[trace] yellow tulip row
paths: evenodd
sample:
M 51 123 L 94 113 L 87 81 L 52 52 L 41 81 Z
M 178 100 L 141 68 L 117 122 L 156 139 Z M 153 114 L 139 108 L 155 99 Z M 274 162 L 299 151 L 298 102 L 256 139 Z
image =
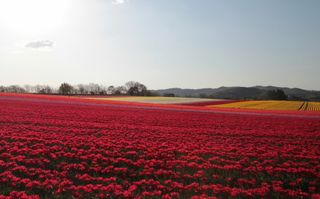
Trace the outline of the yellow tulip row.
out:
M 307 109 L 305 110 L 312 111 L 320 111 L 320 102 L 308 102 Z
M 207 107 L 230 108 L 250 109 L 271 110 L 301 110 L 316 111 L 320 111 L 320 102 L 311 102 L 291 101 L 279 101 L 273 100 L 257 101 L 251 100 L 253 101 L 245 101 L 232 103 L 216 105 L 211 105 Z

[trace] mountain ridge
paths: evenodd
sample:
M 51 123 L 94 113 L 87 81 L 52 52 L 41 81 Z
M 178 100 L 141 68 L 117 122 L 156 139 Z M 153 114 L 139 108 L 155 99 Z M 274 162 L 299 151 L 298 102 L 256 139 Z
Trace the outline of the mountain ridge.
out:
M 280 89 L 283 90 L 288 97 L 289 100 L 293 100 L 316 101 L 320 101 L 320 91 L 312 90 L 307 90 L 299 88 L 295 88 L 272 86 L 266 86 L 256 85 L 258 86 L 247 87 L 239 86 L 235 86 L 227 87 L 223 86 L 216 88 L 201 88 L 197 89 L 181 88 L 173 88 L 153 90 L 153 91 L 160 95 L 170 94 L 174 94 L 175 96 L 186 97 L 193 97 L 212 98 L 235 99 L 263 99 L 267 91 Z

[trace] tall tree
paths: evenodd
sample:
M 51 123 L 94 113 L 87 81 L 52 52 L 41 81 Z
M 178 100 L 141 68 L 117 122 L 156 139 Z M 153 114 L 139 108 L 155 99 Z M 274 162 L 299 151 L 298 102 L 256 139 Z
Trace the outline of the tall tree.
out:
M 70 84 L 66 83 L 62 83 L 59 88 L 59 93 L 64 95 L 68 95 L 72 94 L 73 90 L 73 88 Z
M 144 85 L 138 82 L 130 81 L 126 83 L 125 86 L 127 90 L 127 94 L 133 96 L 144 96 L 148 94 L 147 87 Z

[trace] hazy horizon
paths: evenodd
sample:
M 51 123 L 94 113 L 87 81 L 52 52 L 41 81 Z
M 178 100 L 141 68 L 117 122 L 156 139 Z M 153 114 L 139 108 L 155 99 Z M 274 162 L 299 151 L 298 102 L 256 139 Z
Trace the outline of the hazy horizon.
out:
M 222 87 L 246 87 L 248 88 L 253 87 L 257 87 L 261 86 L 264 87 L 273 86 L 271 87 L 288 88 L 292 89 L 296 88 L 311 91 L 320 91 L 320 89 L 309 89 L 301 87 L 292 87 L 277 85 L 250 85 L 252 86 L 232 85 L 228 86 L 222 85 L 214 87 L 177 87 L 171 86 L 173 87 L 156 88 L 148 87 L 150 86 L 146 85 L 148 90 L 157 90 L 176 89 L 191 89 L 195 90 L 200 89 L 214 89 Z M 45 84 L 4 84 L 0 85 L 1 86 L 18 86 L 22 87 L 29 86 L 49 86 L 54 89 L 59 89 L 62 83 L 71 83 L 69 82 L 64 82 L 57 84 L 53 85 Z M 77 83 L 71 84 L 72 86 L 83 85 L 98 84 L 96 85 L 102 86 L 106 88 L 110 86 L 118 87 L 119 86 L 125 86 L 125 83 L 121 84 L 107 84 L 94 82 L 90 82 L 88 83 Z M 138 82 L 143 84 L 145 84 L 142 82 Z
M 151 89 L 182 88 L 216 88 L 222 86 L 245 86 L 268 85 L 292 88 L 296 87 L 309 90 L 320 90 L 320 25 L 320 1 L 314 0 L 301 1 L 297 0 L 275 0 L 265 1 L 245 0 L 241 1 L 185 0 L 164 1 L 122 0 L 2 0 L 0 6 L 0 85 L 28 85 L 42 84 L 56 87 L 63 82 L 74 84 L 91 82 L 106 85 L 121 85 L 130 80 L 139 81 Z

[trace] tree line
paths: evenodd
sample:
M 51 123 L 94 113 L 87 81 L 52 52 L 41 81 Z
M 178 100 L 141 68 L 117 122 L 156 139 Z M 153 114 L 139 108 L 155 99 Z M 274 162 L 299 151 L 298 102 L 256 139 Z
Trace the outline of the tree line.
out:
M 130 81 L 124 84 L 126 85 L 118 86 L 105 86 L 93 83 L 87 84 L 82 84 L 72 85 L 66 82 L 61 84 L 58 88 L 54 88 L 47 85 L 37 85 L 33 86 L 29 85 L 21 86 L 17 85 L 5 86 L 0 86 L 0 92 L 21 93 L 28 93 L 49 94 L 72 95 L 120 95 L 143 96 L 151 96 L 156 94 L 147 89 L 147 88 L 144 84 L 134 81 Z
M 0 86 L 0 92 L 21 93 L 28 93 L 49 94 L 72 95 L 119 95 L 142 96 L 158 96 L 159 94 L 154 91 L 153 92 L 147 89 L 147 88 L 144 84 L 134 81 L 130 81 L 121 86 L 105 86 L 93 83 L 87 84 L 82 84 L 72 85 L 68 83 L 63 83 L 57 88 L 53 88 L 47 85 L 36 85 L 34 86 L 26 85 L 22 87 L 18 85 L 4 86 Z M 251 95 L 243 99 L 268 100 L 288 100 L 288 97 L 283 90 L 279 89 L 265 91 L 258 95 Z M 231 96 L 227 97 L 222 94 L 222 96 L 211 95 L 203 94 L 199 94 L 199 98 L 212 98 L 216 99 L 221 97 L 227 99 L 240 99 L 235 96 Z M 168 97 L 173 97 L 176 95 L 173 93 L 164 93 L 163 96 Z M 185 97 L 197 97 L 195 96 L 182 96 Z

